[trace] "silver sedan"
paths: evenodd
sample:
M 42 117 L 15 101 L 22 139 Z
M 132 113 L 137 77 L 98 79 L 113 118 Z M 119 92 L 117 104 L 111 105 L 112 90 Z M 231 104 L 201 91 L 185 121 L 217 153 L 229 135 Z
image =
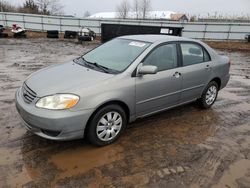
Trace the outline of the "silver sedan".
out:
M 100 146 L 110 144 L 117 140 L 125 128 L 126 124 L 143 117 L 194 101 L 198 102 L 202 108 L 210 108 L 216 100 L 219 90 L 225 87 L 229 80 L 230 61 L 227 57 L 218 55 L 213 49 L 200 41 L 185 38 L 162 35 L 136 35 L 120 37 L 103 44 L 82 56 L 70 62 L 49 67 L 39 71 L 28 77 L 16 93 L 16 107 L 24 122 L 26 128 L 36 134 L 47 139 L 62 140 L 78 139 L 85 137 L 93 144 Z

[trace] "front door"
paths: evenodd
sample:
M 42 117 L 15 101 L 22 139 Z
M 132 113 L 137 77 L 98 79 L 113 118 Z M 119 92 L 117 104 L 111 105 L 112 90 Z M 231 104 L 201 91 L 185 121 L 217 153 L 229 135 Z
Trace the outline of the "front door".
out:
M 182 78 L 181 74 L 179 72 L 180 67 L 178 67 L 177 47 L 175 43 L 171 43 L 169 44 L 165 44 L 158 47 L 153 50 L 143 61 L 143 65 L 153 65 L 158 67 L 158 71 L 157 74 L 151 75 L 136 76 L 136 109 L 137 117 L 151 114 L 151 113 L 159 111 L 175 105 L 179 103 L 181 94 Z

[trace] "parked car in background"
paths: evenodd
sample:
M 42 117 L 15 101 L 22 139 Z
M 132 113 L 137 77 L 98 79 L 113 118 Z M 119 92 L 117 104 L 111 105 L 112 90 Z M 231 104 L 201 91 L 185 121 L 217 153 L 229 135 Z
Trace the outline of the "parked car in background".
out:
M 26 33 L 25 35 L 26 31 L 25 29 L 21 27 L 16 24 L 13 24 L 11 30 L 12 34 L 13 32 L 13 37 L 16 38 L 26 38 Z
M 80 27 L 78 39 L 80 41 L 93 41 L 96 37 L 96 33 L 90 29 L 86 27 Z
M 210 108 L 216 100 L 219 91 L 227 85 L 229 78 L 230 61 L 228 57 L 218 55 L 212 48 L 200 41 L 185 38 L 162 35 L 136 35 L 119 37 L 103 44 L 71 62 L 57 65 L 40 70 L 28 77 L 16 93 L 16 108 L 24 121 L 27 129 L 44 138 L 55 140 L 64 140 L 77 139 L 85 137 L 93 144 L 100 146 L 110 144 L 117 140 L 124 130 L 127 124 L 140 118 L 178 106 L 192 102 L 197 101 L 203 109 Z

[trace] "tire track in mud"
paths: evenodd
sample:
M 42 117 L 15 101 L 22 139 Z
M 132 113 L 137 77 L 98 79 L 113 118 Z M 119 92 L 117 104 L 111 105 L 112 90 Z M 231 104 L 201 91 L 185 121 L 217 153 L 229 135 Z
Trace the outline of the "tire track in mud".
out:
M 250 93 L 249 89 L 250 83 L 249 81 L 249 85 L 242 84 L 238 85 L 238 82 L 231 81 L 229 85 L 235 88 L 237 85 L 237 90 L 232 89 L 231 91 L 229 86 L 228 92 L 235 95 L 225 95 L 225 98 L 222 98 L 219 102 L 215 104 L 215 108 L 220 115 L 221 119 L 219 127 L 220 131 L 212 138 L 207 140 L 204 144 L 206 148 L 209 148 L 209 151 L 207 155 L 201 163 L 202 164 L 195 169 L 206 169 L 204 170 L 198 170 L 197 175 L 193 180 L 191 185 L 200 187 L 210 187 L 217 184 L 217 183 L 226 172 L 227 174 L 228 166 L 241 158 L 248 159 L 250 160 L 248 157 L 250 145 L 249 140 L 243 139 L 247 136 L 250 137 Z M 225 186 L 232 187 L 238 186 L 239 182 L 236 186 L 235 181 L 237 180 L 232 180 L 231 184 L 223 184 Z M 239 139 L 243 142 L 248 142 L 243 148 L 239 143 Z M 241 128 L 246 126 L 246 124 L 249 128 L 243 132 Z M 249 180 L 249 177 L 242 177 L 244 178 Z M 229 98 L 231 102 L 226 102 Z M 250 170 L 250 166 L 246 167 Z M 241 98 L 242 95 L 245 98 Z M 221 186 L 223 183 L 220 182 Z

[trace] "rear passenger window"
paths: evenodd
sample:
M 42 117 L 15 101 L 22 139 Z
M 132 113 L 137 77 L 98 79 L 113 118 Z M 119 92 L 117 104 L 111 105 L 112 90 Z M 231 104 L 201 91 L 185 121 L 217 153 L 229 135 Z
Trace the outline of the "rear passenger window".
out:
M 146 65 L 153 65 L 158 67 L 158 71 L 161 71 L 176 68 L 177 66 L 177 55 L 176 44 L 165 44 L 167 45 L 163 45 L 153 50 L 153 52 L 144 60 L 143 64 Z
M 183 59 L 183 66 L 186 66 L 200 63 L 208 61 L 210 61 L 210 57 L 208 53 L 204 50 L 203 49 L 200 45 L 191 43 L 182 43 L 181 46 L 182 53 Z
M 211 61 L 211 60 L 210 56 L 206 50 L 202 50 L 204 51 L 204 62 L 206 62 Z

